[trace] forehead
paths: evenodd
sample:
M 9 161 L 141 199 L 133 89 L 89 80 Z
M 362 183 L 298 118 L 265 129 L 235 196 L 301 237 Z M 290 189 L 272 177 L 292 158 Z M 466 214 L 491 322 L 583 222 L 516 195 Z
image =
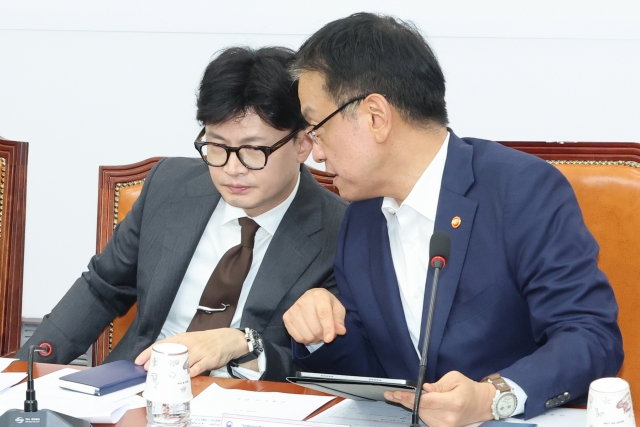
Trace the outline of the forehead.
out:
M 262 120 L 258 115 L 253 112 L 247 112 L 246 114 L 232 118 L 224 122 L 216 124 L 207 124 L 205 127 L 207 132 L 222 133 L 245 134 L 247 135 L 268 133 L 271 132 L 278 132 L 278 130 L 273 128 Z
M 299 79 L 298 92 L 301 104 L 302 114 L 307 118 L 327 109 L 330 109 L 334 107 L 334 103 L 328 99 L 325 89 L 325 79 L 322 73 L 315 71 L 306 71 L 301 73 Z
M 300 74 L 299 81 L 299 91 L 303 91 L 307 92 L 310 91 L 323 90 L 325 83 L 325 78 L 323 74 L 317 71 L 305 71 Z

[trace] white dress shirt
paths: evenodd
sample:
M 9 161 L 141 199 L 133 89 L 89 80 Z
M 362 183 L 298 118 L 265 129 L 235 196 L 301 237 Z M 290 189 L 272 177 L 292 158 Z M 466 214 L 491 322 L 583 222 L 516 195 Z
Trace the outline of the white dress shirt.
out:
M 394 198 L 385 197 L 381 207 L 387 221 L 391 252 L 407 326 L 418 357 L 422 356 L 419 344 L 423 312 L 424 296 L 429 265 L 429 244 L 434 228 L 442 179 L 446 161 L 450 134 L 448 133 L 439 151 L 418 180 L 405 200 L 400 206 Z M 504 378 L 511 387 L 516 395 L 518 402 L 514 415 L 523 413 L 527 396 L 525 392 L 512 381 Z
M 237 219 L 248 216 L 243 209 L 231 206 L 220 198 L 194 253 L 157 341 L 185 332 L 195 314 L 203 291 L 216 265 L 227 251 L 241 242 L 241 228 Z M 260 227 L 256 233 L 251 267 L 243 284 L 237 307 L 230 325 L 231 328 L 239 328 L 244 306 L 253 283 L 269 245 L 284 215 L 293 201 L 298 190 L 300 179 L 300 175 L 292 192 L 281 204 L 258 216 L 252 218 Z M 266 356 L 263 352 L 258 359 L 260 372 L 240 367 L 233 370 L 241 376 L 250 379 L 258 379 L 266 369 Z M 211 376 L 229 377 L 225 366 L 211 372 Z
M 415 348 L 419 357 L 421 352 L 418 346 L 421 333 L 421 324 L 425 287 L 429 262 L 429 241 L 433 233 L 443 173 L 446 161 L 449 138 L 449 132 L 447 137 L 434 158 L 418 180 L 405 200 L 399 206 L 395 198 L 385 197 L 381 207 L 383 213 L 386 218 L 392 258 L 408 329 Z

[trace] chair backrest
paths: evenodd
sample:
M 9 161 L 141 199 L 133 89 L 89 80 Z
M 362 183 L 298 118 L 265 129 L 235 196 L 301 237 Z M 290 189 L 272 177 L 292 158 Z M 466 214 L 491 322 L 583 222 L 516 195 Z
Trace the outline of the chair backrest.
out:
M 126 215 L 141 192 L 144 181 L 149 171 L 161 158 L 155 157 L 135 164 L 119 166 L 100 166 L 98 213 L 96 253 L 101 253 L 111 237 L 116 226 Z M 124 316 L 118 317 L 104 330 L 93 346 L 92 365 L 96 366 L 102 363 L 107 356 L 122 338 L 133 321 L 136 313 L 136 304 Z M 333 184 L 333 175 L 309 167 L 312 174 L 321 185 L 338 194 L 337 188 Z
M 155 157 L 134 164 L 119 166 L 100 166 L 99 171 L 99 185 L 96 253 L 102 252 L 117 225 L 131 209 L 134 202 L 140 195 L 144 181 L 149 171 L 161 158 Z M 92 360 L 93 367 L 101 364 L 115 346 L 122 338 L 135 317 L 136 305 L 134 304 L 126 314 L 115 319 L 101 334 L 93 345 Z
M 11 141 L 0 138 L 0 356 L 11 356 L 19 349 L 21 332 L 24 247 L 25 220 L 28 143 L 24 142 Z
M 553 164 L 567 177 L 575 192 L 586 224 L 600 246 L 598 261 L 600 269 L 607 275 L 614 290 L 619 307 L 618 321 L 622 332 L 625 355 L 625 360 L 619 375 L 630 383 L 633 396 L 640 396 L 640 336 L 637 332 L 640 322 L 640 144 L 632 143 L 554 143 L 532 142 L 502 142 L 510 147 L 533 154 Z

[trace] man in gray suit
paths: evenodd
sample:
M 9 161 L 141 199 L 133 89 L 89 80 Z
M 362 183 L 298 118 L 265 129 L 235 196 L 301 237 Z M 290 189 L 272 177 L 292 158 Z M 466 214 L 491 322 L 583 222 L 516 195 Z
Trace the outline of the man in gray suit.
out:
M 195 145 L 203 159 L 164 158 L 149 172 L 140 196 L 101 254 L 94 256 L 87 269 L 37 329 L 17 356 L 25 360 L 28 346 L 49 342 L 53 349 L 49 356 L 35 356 L 37 362 L 68 363 L 84 352 L 114 318 L 125 313 L 137 301 L 137 314 L 130 328 L 104 362 L 126 359 L 142 364 L 148 363 L 151 345 L 160 340 L 187 345 L 192 376 L 208 371 L 217 376 L 233 375 L 256 379 L 282 380 L 295 371 L 290 354 L 290 337 L 283 325 L 282 314 L 309 288 L 324 287 L 335 293 L 333 266 L 337 235 L 346 206 L 344 201 L 318 184 L 304 165 L 313 145 L 300 130 L 307 124 L 301 116 L 296 84 L 292 83 L 285 68 L 293 52 L 280 48 L 249 49 L 233 48 L 223 51 L 206 69 L 199 89 L 197 118 L 205 126 Z M 236 288 L 238 296 L 215 303 L 206 302 L 223 294 L 221 274 L 237 275 L 240 269 L 234 262 L 241 258 L 249 260 Z M 245 223 L 254 226 L 249 245 L 245 239 Z M 201 320 L 216 327 L 193 327 Z

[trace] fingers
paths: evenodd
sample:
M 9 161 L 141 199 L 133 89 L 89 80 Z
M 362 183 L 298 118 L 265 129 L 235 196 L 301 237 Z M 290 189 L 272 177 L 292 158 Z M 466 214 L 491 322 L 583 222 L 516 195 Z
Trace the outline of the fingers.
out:
M 346 313 L 344 307 L 335 296 L 325 289 L 313 289 L 308 291 L 284 314 L 283 318 L 286 328 L 294 340 L 302 344 L 309 344 L 323 341 L 327 343 L 332 341 L 337 334 L 345 334 L 344 318 Z
M 332 342 L 336 335 L 336 324 L 334 310 L 334 303 L 337 301 L 336 308 L 341 305 L 333 295 L 327 292 L 330 296 L 330 298 L 323 298 L 318 300 L 316 305 L 317 321 L 319 322 L 322 332 L 321 339 L 326 343 Z
M 423 389 L 428 392 L 435 392 L 442 393 L 446 392 L 451 391 L 461 384 L 463 382 L 469 379 L 457 371 L 450 371 L 443 376 L 440 380 L 434 383 L 429 384 L 425 382 Z
M 323 328 L 320 322 L 320 320 L 316 313 L 308 309 L 301 309 L 305 311 L 298 315 L 298 319 L 294 324 L 294 328 L 296 329 L 302 340 L 301 342 L 305 344 L 323 342 Z
M 137 356 L 134 363 L 137 365 L 145 365 L 145 369 L 148 369 L 148 363 L 151 355 L 152 347 L 150 346 Z
M 415 398 L 415 393 L 410 392 L 396 391 L 395 392 L 385 391 L 384 395 L 385 399 L 386 399 L 392 402 L 399 403 L 409 409 L 413 409 Z
M 310 295 L 309 290 L 294 303 L 294 304 L 282 317 L 288 332 L 295 341 L 304 344 L 309 344 L 321 341 L 321 335 L 316 333 L 318 328 L 317 323 L 310 313 L 311 310 L 316 310 L 313 307 L 313 299 Z
M 420 417 L 427 425 L 442 426 L 458 426 L 467 425 L 474 422 L 489 420 L 492 416 L 490 407 L 492 399 L 495 394 L 495 388 L 489 384 L 476 382 L 457 372 L 453 371 L 446 374 L 437 382 L 432 384 L 424 384 L 419 406 Z M 399 403 L 412 410 L 415 397 L 414 393 L 396 391 L 392 393 L 385 391 L 385 398 L 393 402 Z
M 210 370 L 205 364 L 203 360 L 201 360 L 191 365 L 189 369 L 190 377 L 195 377 L 199 375 L 203 372 L 207 370 Z
M 455 427 L 470 424 L 468 423 L 460 423 L 459 411 L 448 407 L 450 402 L 445 397 L 444 404 L 442 400 L 433 400 L 434 396 L 438 398 L 447 395 L 435 392 L 428 393 L 422 392 L 419 404 L 419 416 L 424 423 L 429 426 Z M 384 397 L 391 402 L 398 403 L 410 410 L 413 410 L 415 399 L 415 393 L 400 391 L 385 392 Z
M 346 334 L 346 328 L 344 324 L 344 320 L 346 316 L 346 311 L 343 305 L 336 299 L 338 305 L 334 304 L 333 309 L 333 318 L 335 329 L 335 333 L 338 335 L 342 335 Z
M 287 327 L 289 335 L 297 342 L 304 344 L 309 344 L 313 342 L 308 342 L 304 337 L 308 335 L 312 335 L 311 332 L 305 333 L 299 331 L 298 326 L 293 323 L 290 323 Z M 283 317 L 284 320 L 286 315 L 287 317 L 287 312 Z

